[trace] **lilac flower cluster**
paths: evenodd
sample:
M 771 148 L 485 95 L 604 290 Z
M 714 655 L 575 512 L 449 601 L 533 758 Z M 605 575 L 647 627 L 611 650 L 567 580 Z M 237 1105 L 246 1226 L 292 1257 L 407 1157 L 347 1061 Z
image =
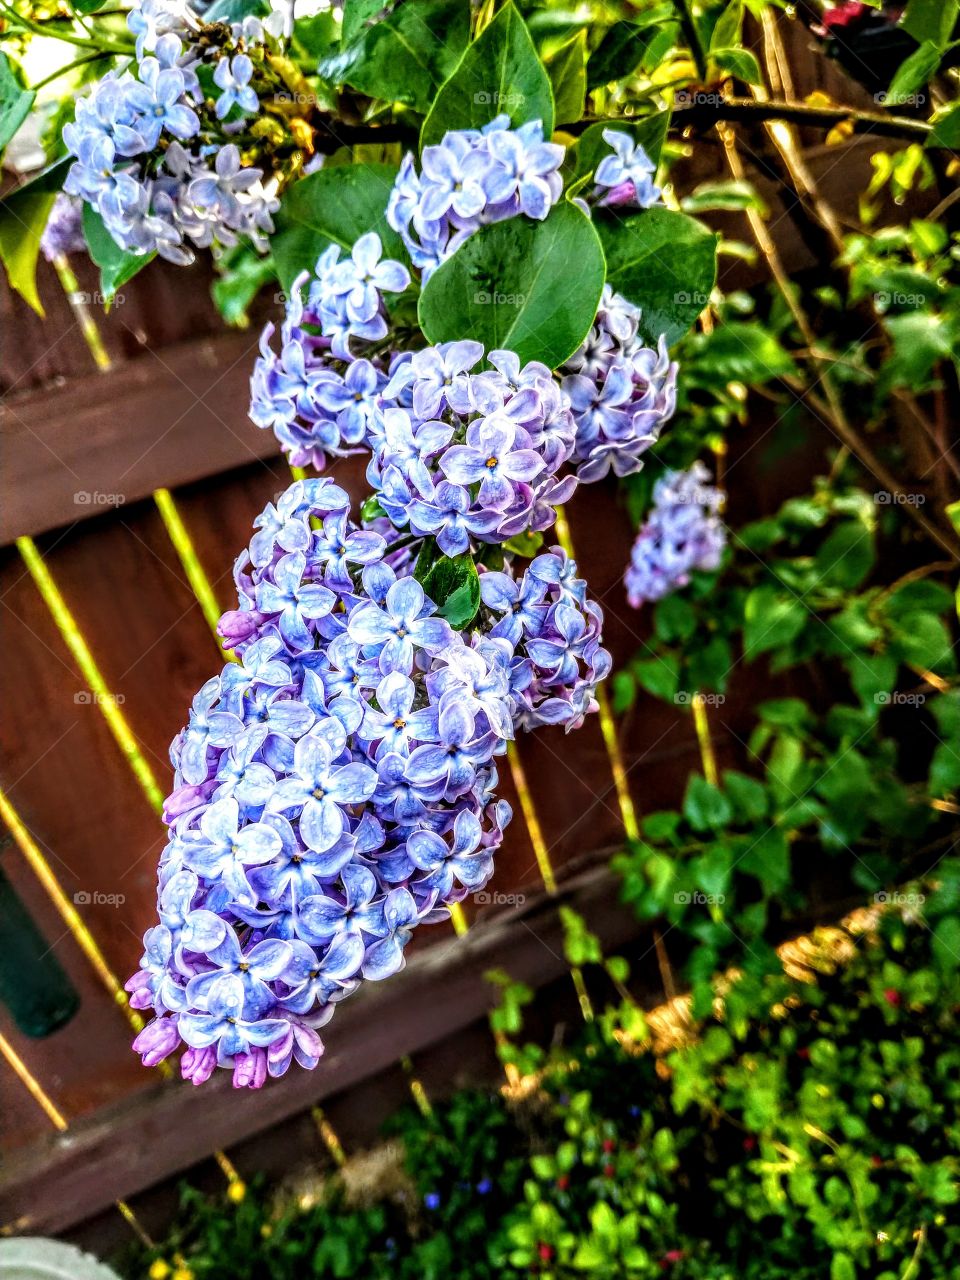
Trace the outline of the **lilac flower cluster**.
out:
M 508 115 L 500 115 L 480 130 L 448 131 L 440 144 L 424 147 L 419 174 L 411 154 L 405 156 L 387 206 L 387 222 L 402 238 L 414 266 L 420 270 L 424 280 L 481 226 L 523 214 L 543 221 L 562 193 L 560 170 L 565 148 L 545 140 L 541 121 L 531 121 L 513 130 Z
M 145 0 L 128 14 L 128 25 L 136 37 L 136 71 L 109 72 L 76 104 L 75 119 L 64 127 L 64 141 L 74 160 L 65 183 L 65 191 L 90 203 L 99 213 L 111 235 L 123 249 L 139 254 L 156 253 L 181 265 L 192 261 L 192 246 L 233 245 L 242 234 L 264 248 L 278 202 L 263 185 L 263 170 L 244 165 L 237 146 L 229 140 L 238 120 L 257 109 L 259 98 L 250 83 L 255 66 L 246 50 L 262 44 L 266 37 L 256 18 L 232 25 L 227 45 L 215 52 L 214 80 L 220 91 L 212 114 L 206 108 L 197 69 L 211 51 L 194 40 L 201 23 L 188 7 L 164 4 L 162 0 Z
M 665 473 L 654 486 L 654 505 L 634 544 L 625 577 L 625 583 L 630 604 L 639 608 L 645 601 L 656 601 L 688 583 L 694 570 L 712 570 L 718 567 L 726 544 L 725 528 L 718 514 L 725 502 L 722 491 L 710 483 L 711 476 L 704 464 L 698 461 L 687 471 Z
M 135 1043 L 149 1066 L 185 1044 L 183 1075 L 199 1084 L 219 1065 L 233 1070 L 234 1084 L 258 1086 L 296 1062 L 314 1067 L 323 1049 L 316 1033 L 362 978 L 379 980 L 399 971 L 414 926 L 447 917 L 449 905 L 485 885 L 511 809 L 493 796 L 498 777 L 493 761 L 512 734 L 510 671 L 498 647 L 471 646 L 441 618 L 417 581 L 401 569 L 406 556 L 375 531 L 360 529 L 348 519 L 348 496 L 328 479 L 297 482 L 258 518 L 256 535 L 236 566 L 240 608 L 224 616 L 221 632 L 240 657 L 199 690 L 187 725 L 171 746 L 177 782 L 164 811 L 171 830 L 159 871 L 159 924 L 147 933 L 142 968 L 128 985 L 134 1006 L 156 1014 Z
M 398 262 L 382 258 L 381 239 L 372 231 L 356 242 L 350 256 L 340 262 L 340 247 L 332 245 L 321 257 L 305 298 L 307 272 L 295 280 L 285 311 L 279 355 L 272 349 L 273 323 L 265 327 L 251 380 L 251 418 L 257 426 L 272 429 L 294 465 L 312 465 L 322 471 L 328 458 L 344 456 L 369 446 L 369 439 L 379 428 L 380 394 L 388 381 L 382 358 L 356 358 L 350 348 L 350 339 L 374 343 L 388 334 L 382 291 L 399 293 L 409 284 L 409 272 Z
M 604 477 L 611 468 L 620 477 L 640 470 L 643 455 L 658 438 L 663 425 L 675 410 L 677 365 L 669 359 L 665 338 L 661 337 L 656 350 L 645 346 L 638 334 L 640 309 L 605 285 L 595 324 L 580 348 L 563 366 L 562 390 L 569 399 L 576 425 L 576 442 L 573 457 L 580 481 L 588 483 Z

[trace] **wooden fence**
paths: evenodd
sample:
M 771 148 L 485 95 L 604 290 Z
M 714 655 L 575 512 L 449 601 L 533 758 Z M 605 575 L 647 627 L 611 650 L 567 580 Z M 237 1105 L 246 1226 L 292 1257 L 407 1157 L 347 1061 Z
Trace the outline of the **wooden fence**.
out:
M 406 973 L 347 1002 L 325 1035 L 327 1055 L 316 1073 L 296 1073 L 256 1095 L 238 1096 L 222 1080 L 197 1091 L 141 1067 L 129 1047 L 135 1021 L 118 988 L 138 964 L 142 932 L 154 922 L 156 862 L 165 838 L 156 808 L 170 781 L 167 745 L 183 723 L 192 694 L 221 664 L 208 622 L 234 600 L 230 569 L 256 515 L 291 479 L 271 434 L 254 429 L 247 418 L 248 382 L 261 324 L 226 333 L 213 312 L 205 269 L 156 265 L 127 285 L 107 317 L 93 303 L 98 283 L 88 263 L 73 261 L 81 297 L 71 300 L 53 268 L 41 267 L 42 321 L 5 289 L 0 293 L 3 491 L 0 568 L 3 639 L 0 816 L 8 837 L 0 849 L 0 885 L 32 927 L 34 965 L 23 983 L 50 981 L 62 994 L 51 1003 L 50 1034 L 33 1036 L 15 999 L 0 1000 L 0 1229 L 59 1232 L 223 1149 L 281 1123 L 472 1026 L 490 1006 L 484 971 L 498 965 L 539 987 L 565 973 L 556 905 L 572 901 L 611 946 L 630 942 L 654 993 L 660 982 L 650 941 L 620 907 L 604 863 L 641 812 L 675 800 L 699 754 L 689 710 L 644 700 L 628 722 L 615 726 L 607 708 L 570 737 L 550 728 L 524 738 L 502 767 L 502 792 L 515 811 L 491 890 L 520 898 L 521 906 L 467 904 L 467 935 L 439 926 L 417 937 Z M 621 581 L 633 532 L 611 484 L 578 493 L 569 511 L 570 532 L 583 573 L 606 612 L 606 641 L 618 663 L 642 645 L 643 623 L 626 605 Z M 769 412 L 731 440 L 732 522 L 775 508 L 817 451 L 772 463 L 762 448 L 777 424 Z M 810 145 L 806 157 L 835 203 L 850 206 L 869 175 L 870 138 L 835 148 Z M 816 268 L 819 249 L 798 236 L 774 179 L 760 167 L 750 170 L 773 210 L 772 224 L 790 271 Z M 711 727 L 721 764 L 739 762 L 753 690 L 738 678 Z M 720 148 L 703 147 L 677 171 L 682 187 L 723 174 Z M 804 53 L 806 37 L 787 27 L 808 93 L 839 74 Z M 362 491 L 362 464 L 351 459 L 332 470 L 354 495 Z M 752 284 L 758 277 L 741 265 L 727 283 Z M 95 318 L 101 346 L 85 337 L 86 314 Z M 730 233 L 747 240 L 747 228 L 730 217 Z M 7 972 L 8 993 L 19 990 L 18 975 Z

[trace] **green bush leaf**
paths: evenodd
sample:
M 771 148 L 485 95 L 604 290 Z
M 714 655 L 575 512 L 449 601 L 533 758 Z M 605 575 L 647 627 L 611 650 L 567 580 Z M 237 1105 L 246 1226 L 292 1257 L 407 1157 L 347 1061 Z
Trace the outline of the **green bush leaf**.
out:
M 121 248 L 112 237 L 98 212 L 90 205 L 84 203 L 82 215 L 83 230 L 91 259 L 100 268 L 102 293 L 106 304 L 111 302 L 119 288 L 129 281 L 155 257 L 154 253 L 138 255 Z
M 607 279 L 614 289 L 643 309 L 639 328 L 647 342 L 655 343 L 662 334 L 670 345 L 689 330 L 708 301 L 716 279 L 716 235 L 687 215 L 656 207 L 625 217 L 597 216 L 596 225 L 607 261 Z
M 57 194 L 60 190 L 71 162 L 68 156 L 41 173 L 30 182 L 16 189 L 0 202 L 0 257 L 5 267 L 10 285 L 42 317 L 45 313 L 36 289 L 36 268 L 41 237 Z
M 720 790 L 700 775 L 694 774 L 690 778 L 683 801 L 683 816 L 694 830 L 701 832 L 721 830 L 732 820 L 733 812 L 729 801 Z
M 558 125 L 580 120 L 584 111 L 586 91 L 586 32 L 582 30 L 555 52 L 546 64 L 552 90 L 555 110 L 555 119 Z
M 404 0 L 388 16 L 372 25 L 363 26 L 356 38 L 344 44 L 338 52 L 321 60 L 317 71 L 322 79 L 334 84 L 346 83 L 371 97 L 407 105 L 420 112 L 427 113 L 439 88 L 452 74 L 469 41 L 470 10 L 468 0 Z
M 11 65 L 5 53 L 0 52 L 0 153 L 4 149 L 25 119 L 35 99 L 35 92 L 23 87 L 11 69 Z
M 745 606 L 744 641 L 745 656 L 749 661 L 765 651 L 780 648 L 790 643 L 804 627 L 808 616 L 808 611 L 801 601 L 792 596 L 781 594 L 773 585 L 765 585 L 753 589 L 748 596 Z
M 739 79 L 751 84 L 761 84 L 763 79 L 756 57 L 746 48 L 731 48 L 711 50 L 710 56 L 720 69 Z
M 874 541 L 872 531 L 860 520 L 847 520 L 839 524 L 822 543 L 815 558 L 814 567 L 819 582 L 824 585 L 853 589 L 862 583 L 872 568 L 874 561 Z
M 386 223 L 385 210 L 397 171 L 394 166 L 379 164 L 358 164 L 324 168 L 291 185 L 284 195 L 277 216 L 277 231 L 271 243 L 278 276 L 284 289 L 289 290 L 294 279 L 303 270 L 313 271 L 318 257 L 332 242 L 347 250 L 367 231 L 376 231 L 383 244 L 385 257 L 405 257 L 401 239 Z
M 945 45 L 950 38 L 958 16 L 958 0 L 909 0 L 900 26 L 921 43 L 928 41 L 941 46 Z
M 925 142 L 925 147 L 943 147 L 953 150 L 960 147 L 960 103 L 955 103 L 939 113 L 933 118 L 931 131 Z
M 593 226 L 578 208 L 561 202 L 542 223 L 521 217 L 482 227 L 432 274 L 419 299 L 420 324 L 430 343 L 462 339 L 466 334 L 482 342 L 487 351 L 504 347 L 517 352 L 522 361 L 540 360 L 554 369 L 577 349 L 593 322 L 603 286 L 604 272 L 603 254 Z
M 437 143 L 448 130 L 481 128 L 499 114 L 507 114 L 514 126 L 537 119 L 542 121 L 546 138 L 553 132 L 554 108 L 549 78 L 539 58 L 526 25 L 513 3 L 509 1 L 469 47 L 438 94 L 424 122 L 421 134 L 421 146 Z
M 932 41 L 924 41 L 899 67 L 887 91 L 885 101 L 887 105 L 895 109 L 897 105 L 913 95 L 926 84 L 936 72 L 942 56 L 939 46 Z

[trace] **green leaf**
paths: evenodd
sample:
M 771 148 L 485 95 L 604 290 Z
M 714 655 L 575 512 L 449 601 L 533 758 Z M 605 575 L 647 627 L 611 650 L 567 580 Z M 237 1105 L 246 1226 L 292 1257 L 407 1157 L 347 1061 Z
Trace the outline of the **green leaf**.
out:
M 266 0 L 216 0 L 204 13 L 204 23 L 239 23 L 249 16 L 263 16 L 268 13 L 270 7 Z
M 642 308 L 640 331 L 648 342 L 655 343 L 662 334 L 670 345 L 688 331 L 706 305 L 716 280 L 717 235 L 686 215 L 656 206 L 627 217 L 609 216 L 596 218 L 596 226 L 607 262 L 607 280 L 614 289 Z
M 782 648 L 791 642 L 803 628 L 807 620 L 808 612 L 802 602 L 794 597 L 780 594 L 771 584 L 752 589 L 745 602 L 744 649 L 746 660 L 752 660 L 765 651 Z
M 932 127 L 925 143 L 926 147 L 943 147 L 953 150 L 960 147 L 960 103 L 954 103 L 933 117 L 931 123 Z
M 617 124 L 617 131 L 629 133 L 635 144 L 642 146 L 652 163 L 657 164 L 669 129 L 670 111 L 662 111 L 637 121 L 622 121 Z M 574 180 L 593 174 L 597 166 L 604 157 L 612 152 L 610 144 L 604 140 L 603 133 L 612 126 L 603 122 L 598 122 L 589 126 L 581 136 L 576 146 Z
M 554 106 L 548 75 L 540 61 L 527 27 L 512 0 L 508 1 L 489 25 L 468 48 L 431 106 L 421 132 L 421 147 L 438 142 L 447 131 L 480 128 L 500 114 L 508 114 L 513 126 L 537 119 L 542 121 L 545 138 L 553 132 Z
M 942 47 L 950 39 L 958 14 L 958 0 L 909 0 L 902 20 L 899 25 L 920 43 L 929 41 Z
M 218 266 L 220 273 L 211 288 L 211 294 L 221 315 L 228 324 L 244 329 L 249 323 L 248 308 L 264 284 L 276 279 L 276 269 L 271 256 L 260 254 L 248 246 L 239 246 L 225 254 Z
M 700 775 L 694 774 L 690 778 L 683 801 L 682 811 L 684 817 L 694 830 L 701 832 L 721 830 L 732 820 L 733 812 L 729 801 L 719 789 Z
M 371 97 L 404 104 L 423 114 L 428 111 L 439 88 L 452 74 L 469 41 L 470 10 L 468 0 L 404 0 L 386 18 L 362 29 L 359 35 L 334 54 L 319 61 L 318 73 L 323 80 L 335 84 L 345 83 Z
M 41 237 L 54 202 L 71 163 L 70 157 L 66 157 L 41 173 L 30 182 L 16 189 L 0 202 L 0 257 L 5 267 L 10 285 L 42 317 L 45 313 L 36 289 L 36 268 Z
M 535 556 L 543 545 L 544 538 L 542 533 L 528 530 L 509 539 L 503 545 L 503 551 L 526 558 L 531 558 Z
M 785 835 L 778 827 L 770 827 L 763 831 L 759 837 L 749 837 L 750 842 L 737 862 L 738 869 L 756 878 L 770 894 L 778 894 L 788 887 L 790 880 L 790 851 Z
M 592 90 L 628 76 L 646 57 L 649 51 L 659 61 L 673 44 L 678 27 L 674 21 L 675 9 L 673 4 L 656 5 L 634 20 L 617 22 L 606 31 L 600 43 L 591 55 L 587 67 L 588 89 Z M 656 50 L 650 47 L 657 41 Z
M 419 299 L 420 325 L 429 343 L 457 340 L 468 335 L 482 342 L 487 351 L 506 348 L 516 352 L 522 362 L 538 360 L 555 369 L 578 348 L 594 320 L 604 281 L 603 254 L 594 227 L 578 208 L 561 202 L 542 223 L 519 217 L 481 228 L 432 274 Z
M 750 51 L 744 48 L 724 48 L 711 51 L 710 56 L 720 69 L 745 82 L 758 85 L 762 83 L 762 74 L 756 58 Z
M 592 90 L 625 77 L 639 64 L 650 37 L 643 35 L 633 22 L 619 21 L 607 30 L 596 50 L 591 54 L 587 67 L 587 86 Z
M 553 54 L 546 64 L 552 90 L 555 108 L 555 119 L 558 125 L 580 120 L 584 112 L 586 91 L 586 31 L 582 30 Z
M 955 916 L 943 916 L 936 924 L 932 932 L 932 950 L 939 967 L 951 972 L 960 966 L 960 920 Z
M 343 43 L 348 44 L 355 40 L 362 32 L 364 27 L 386 11 L 391 6 L 384 0 L 345 0 L 343 7 L 342 32 Z
M 0 52 L 0 154 L 4 149 L 25 119 L 35 99 L 34 91 L 23 87 L 13 72 L 7 54 Z
M 153 253 L 140 255 L 131 253 L 118 245 L 106 227 L 99 213 L 90 205 L 84 204 L 82 214 L 83 230 L 91 259 L 100 269 L 104 304 L 108 306 L 119 288 L 142 270 L 157 255 Z
M 726 770 L 723 775 L 724 788 L 736 811 L 738 819 L 746 823 L 757 822 L 765 816 L 768 808 L 766 791 L 761 782 L 754 778 L 733 770 Z
M 862 583 L 872 568 L 874 561 L 874 541 L 872 532 L 861 520 L 847 520 L 839 524 L 822 543 L 815 558 L 814 567 L 819 582 L 824 585 L 854 589 Z
M 898 105 L 902 105 L 920 89 L 925 86 L 936 72 L 942 57 L 942 52 L 938 45 L 932 41 L 924 41 L 899 67 L 890 84 L 884 100 L 886 105 L 895 109 Z
M 380 237 L 386 257 L 404 257 L 404 251 L 399 237 L 386 223 L 385 210 L 397 171 L 394 166 L 379 164 L 352 164 L 321 169 L 291 185 L 284 195 L 276 218 L 277 230 L 271 244 L 278 275 L 284 289 L 289 290 L 294 279 L 303 270 L 313 271 L 318 257 L 332 242 L 349 251 L 360 236 L 373 229 Z
M 699 377 L 708 374 L 715 375 L 718 382 L 738 381 L 751 386 L 761 385 L 774 379 L 793 375 L 798 372 L 793 360 L 772 332 L 758 321 L 726 323 L 698 339 L 696 370 Z
M 480 586 L 478 573 L 472 557 L 468 553 L 455 557 L 439 556 L 433 561 L 421 580 L 425 592 L 436 605 L 438 613 L 450 623 L 451 627 L 458 631 L 466 629 L 476 617 L 480 603 Z

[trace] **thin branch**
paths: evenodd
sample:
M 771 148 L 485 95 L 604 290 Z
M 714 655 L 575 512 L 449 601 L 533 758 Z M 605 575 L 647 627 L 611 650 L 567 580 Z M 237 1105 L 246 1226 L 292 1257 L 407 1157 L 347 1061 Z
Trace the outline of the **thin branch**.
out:
M 905 137 L 919 141 L 925 140 L 933 127 L 926 121 L 889 114 L 866 112 L 850 108 L 812 106 L 803 102 L 781 101 L 758 102 L 753 99 L 726 97 L 718 92 L 688 91 L 673 106 L 672 121 L 678 128 L 695 127 L 708 128 L 720 122 L 760 122 L 780 120 L 801 125 L 831 129 L 841 122 L 851 122 L 855 133 L 871 133 L 884 136 Z M 581 133 L 593 123 L 623 124 L 624 116 L 588 119 L 564 127 L 568 133 Z

